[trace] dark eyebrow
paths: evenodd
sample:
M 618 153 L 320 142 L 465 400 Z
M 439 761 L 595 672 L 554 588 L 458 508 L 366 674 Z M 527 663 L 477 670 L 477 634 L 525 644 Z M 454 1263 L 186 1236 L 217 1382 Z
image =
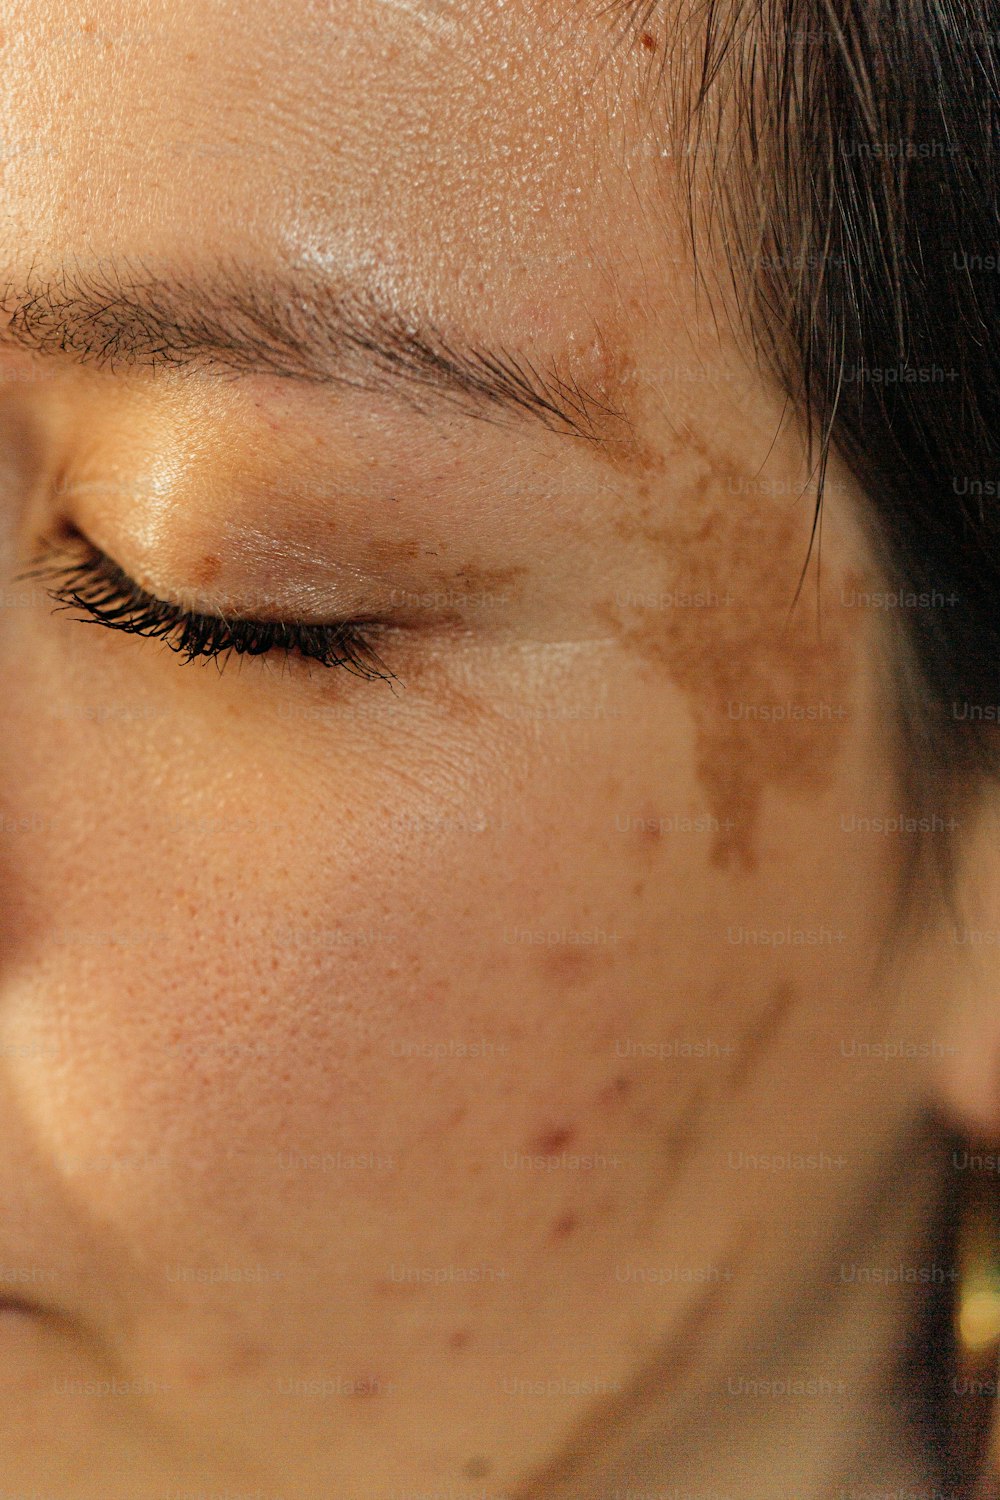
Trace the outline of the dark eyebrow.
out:
M 555 360 L 544 368 L 511 349 L 462 344 L 426 320 L 409 316 L 369 290 L 345 290 L 312 269 L 266 271 L 234 261 L 220 262 L 189 276 L 151 268 L 129 257 L 84 265 L 71 261 L 45 273 L 34 264 L 19 279 L 9 273 L 0 284 L 0 343 L 115 371 L 142 369 L 186 370 L 223 377 L 268 375 L 307 384 L 392 392 L 424 411 L 428 395 L 490 421 L 504 413 L 538 420 L 550 430 L 598 443 L 630 434 L 627 416 L 604 396 L 583 389 L 567 368 L 557 369 Z

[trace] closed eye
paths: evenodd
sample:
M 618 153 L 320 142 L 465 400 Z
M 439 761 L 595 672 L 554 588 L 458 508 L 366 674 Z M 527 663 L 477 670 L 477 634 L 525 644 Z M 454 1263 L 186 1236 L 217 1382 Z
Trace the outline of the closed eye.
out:
M 138 636 L 160 639 L 185 662 L 211 658 L 221 665 L 232 655 L 263 656 L 273 652 L 304 657 L 324 667 L 341 667 L 367 680 L 399 681 L 375 651 L 370 636 L 378 632 L 381 621 L 345 620 L 318 624 L 284 620 L 266 621 L 190 611 L 154 595 L 136 583 L 123 569 L 77 531 L 66 543 L 50 543 L 19 578 L 44 581 L 52 585 L 47 591 L 58 609 L 81 610 L 80 620 Z

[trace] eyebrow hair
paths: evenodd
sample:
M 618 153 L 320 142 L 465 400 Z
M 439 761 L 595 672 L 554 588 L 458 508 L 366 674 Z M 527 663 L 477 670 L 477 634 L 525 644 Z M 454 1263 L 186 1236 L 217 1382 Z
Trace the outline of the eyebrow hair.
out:
M 521 352 L 456 342 L 428 320 L 412 317 L 385 301 L 371 288 L 345 290 L 310 268 L 269 272 L 234 260 L 219 261 L 187 278 L 176 271 L 151 269 L 135 258 L 99 260 L 87 266 L 71 261 L 43 274 L 35 263 L 19 278 L 10 273 L 0 282 L 0 343 L 113 371 L 144 369 L 186 370 L 225 378 L 268 375 L 302 383 L 395 394 L 426 413 L 426 397 L 461 408 L 468 415 L 495 421 L 503 414 L 535 419 L 551 430 L 598 444 L 631 433 L 628 417 L 604 396 L 584 389 L 567 368 L 561 374 L 556 361 L 544 369 Z

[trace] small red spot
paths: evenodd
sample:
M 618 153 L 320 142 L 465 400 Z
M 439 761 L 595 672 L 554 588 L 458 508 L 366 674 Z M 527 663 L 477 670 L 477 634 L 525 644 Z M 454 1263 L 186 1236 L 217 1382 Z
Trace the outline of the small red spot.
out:
M 631 1093 L 633 1085 L 632 1081 L 627 1075 L 619 1075 L 601 1089 L 597 1096 L 598 1102 L 603 1107 L 610 1108 L 619 1104 Z
M 656 50 L 657 44 L 656 38 L 649 32 L 645 30 L 640 37 L 641 45 L 647 50 L 652 51 Z
M 570 1236 L 578 1226 L 577 1216 L 571 1212 L 567 1212 L 555 1221 L 552 1227 L 552 1236 L 556 1239 L 564 1239 Z

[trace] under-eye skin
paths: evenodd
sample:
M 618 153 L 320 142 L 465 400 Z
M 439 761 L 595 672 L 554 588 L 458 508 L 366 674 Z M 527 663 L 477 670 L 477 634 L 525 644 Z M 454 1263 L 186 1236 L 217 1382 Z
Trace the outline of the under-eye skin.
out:
M 324 667 L 339 667 L 368 680 L 399 681 L 377 654 L 370 637 L 378 633 L 383 621 L 352 620 L 316 623 L 277 620 L 270 621 L 189 611 L 142 588 L 114 561 L 77 532 L 61 543 L 49 542 L 19 579 L 46 581 L 52 585 L 47 591 L 58 608 L 83 611 L 74 618 L 132 635 L 160 639 L 185 662 L 212 658 L 221 666 L 229 656 L 299 655 Z

